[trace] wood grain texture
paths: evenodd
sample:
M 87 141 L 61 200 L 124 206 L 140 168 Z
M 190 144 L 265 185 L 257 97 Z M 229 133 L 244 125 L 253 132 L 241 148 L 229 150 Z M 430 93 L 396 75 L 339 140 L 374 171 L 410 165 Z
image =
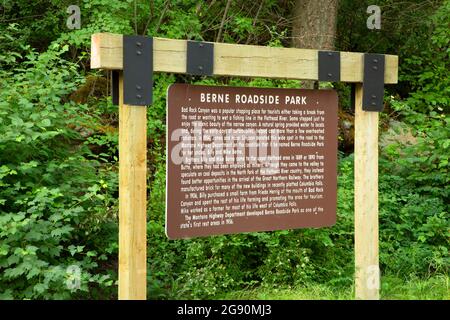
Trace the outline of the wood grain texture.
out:
M 355 133 L 354 156 L 354 176 L 355 236 L 355 295 L 357 299 L 361 299 L 370 300 L 379 299 L 379 289 L 380 285 L 378 241 L 378 122 L 379 112 L 367 112 L 362 110 L 363 89 L 361 84 L 357 84 L 355 95 Z
M 146 300 L 147 281 L 146 274 L 147 270 L 146 261 L 147 244 L 146 201 L 147 185 L 146 187 L 147 150 L 146 129 L 147 131 L 146 115 L 147 111 L 145 106 L 132 106 L 123 104 L 123 76 L 121 71 L 119 79 L 119 300 Z
M 311 80 L 318 80 L 318 51 L 311 49 L 284 48 L 218 43 L 214 43 L 214 75 L 233 76 L 277 78 Z M 92 34 L 91 49 L 91 68 L 114 69 L 121 70 L 123 66 L 123 36 L 118 34 L 102 33 Z M 186 53 L 187 41 L 162 38 L 155 37 L 153 41 L 154 47 L 154 72 L 186 73 Z M 363 53 L 341 52 L 341 82 L 363 82 Z M 386 55 L 385 72 L 385 84 L 398 83 L 398 57 L 393 55 Z

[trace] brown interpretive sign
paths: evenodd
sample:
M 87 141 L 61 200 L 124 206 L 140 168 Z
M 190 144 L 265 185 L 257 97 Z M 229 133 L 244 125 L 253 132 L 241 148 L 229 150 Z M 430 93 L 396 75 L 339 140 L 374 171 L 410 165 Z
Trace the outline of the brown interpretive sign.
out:
M 338 98 L 334 90 L 316 90 L 207 86 L 175 84 L 168 89 L 167 110 L 166 235 L 171 239 L 234 233 L 331 226 L 336 220 L 337 160 L 337 120 Z

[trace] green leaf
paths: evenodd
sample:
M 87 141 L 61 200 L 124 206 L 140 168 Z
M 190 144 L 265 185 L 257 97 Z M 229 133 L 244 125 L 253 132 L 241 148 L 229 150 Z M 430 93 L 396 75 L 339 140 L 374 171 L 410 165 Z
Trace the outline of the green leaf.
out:
M 51 121 L 48 119 L 43 119 L 40 123 L 41 126 L 45 127 L 49 127 L 51 125 Z

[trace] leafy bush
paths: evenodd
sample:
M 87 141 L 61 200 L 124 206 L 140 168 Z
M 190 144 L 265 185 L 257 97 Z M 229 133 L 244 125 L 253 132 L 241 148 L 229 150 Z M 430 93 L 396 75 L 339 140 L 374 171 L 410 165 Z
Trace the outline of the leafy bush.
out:
M 450 245 L 448 235 L 450 225 L 449 220 L 450 204 L 450 191 L 448 187 L 450 180 L 448 165 L 450 154 L 450 118 L 448 114 L 431 111 L 428 115 L 414 111 L 408 103 L 392 100 L 391 104 L 411 130 L 415 140 L 411 143 L 399 142 L 388 145 L 383 149 L 380 165 L 380 214 L 386 233 L 383 234 L 382 250 L 386 268 L 395 272 L 423 275 L 436 271 L 447 273 L 449 265 L 448 250 Z
M 426 114 L 432 111 L 441 111 L 450 112 L 450 79 L 449 75 L 450 65 L 450 50 L 449 46 L 450 36 L 450 30 L 448 21 L 450 21 L 450 0 L 445 0 L 439 8 L 427 22 L 427 29 L 432 30 L 425 35 L 430 37 L 423 41 L 419 51 L 410 56 L 406 57 L 402 69 L 400 80 L 409 82 L 412 88 L 408 103 L 417 111 L 421 111 Z
M 89 150 L 81 143 L 83 136 L 95 123 L 86 105 L 78 105 L 64 99 L 82 80 L 74 65 L 60 58 L 68 47 L 53 46 L 47 53 L 38 55 L 33 51 L 29 51 L 22 66 L 10 71 L 1 71 L 0 106 L 0 296 L 4 298 L 57 299 L 81 296 L 81 292 L 95 294 L 95 288 L 102 287 L 106 289 L 113 284 L 110 270 L 97 271 L 101 264 L 105 264 L 110 254 L 116 251 L 107 241 L 115 234 L 107 231 L 104 239 L 98 240 L 108 225 L 113 227 L 115 202 L 110 198 L 108 188 L 115 188 L 114 175 L 103 174 L 97 161 L 89 160 Z

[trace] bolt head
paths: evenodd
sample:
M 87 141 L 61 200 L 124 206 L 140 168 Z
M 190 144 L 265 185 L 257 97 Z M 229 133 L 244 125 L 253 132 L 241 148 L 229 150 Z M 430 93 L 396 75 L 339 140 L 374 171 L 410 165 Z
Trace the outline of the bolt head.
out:
M 333 54 L 330 52 L 328 52 L 327 55 L 331 57 Z
M 141 99 L 142 97 L 139 93 L 138 95 L 137 93 L 136 98 Z
M 376 99 L 376 95 L 372 95 L 372 99 Z
M 199 43 L 199 47 L 203 47 L 205 45 L 203 43 Z
M 136 89 L 139 90 L 143 89 L 142 88 L 140 85 L 136 85 Z
M 142 45 L 142 43 L 138 41 L 137 43 L 136 41 L 136 45 L 139 47 L 143 46 Z
M 372 70 L 378 70 L 378 67 L 376 66 L 371 67 L 374 69 Z
M 378 63 L 378 59 L 373 59 L 373 61 L 374 63 Z
M 203 70 L 203 66 L 198 66 L 198 68 L 199 70 Z
M 137 51 L 136 52 L 137 55 L 141 55 L 143 53 L 139 50 Z
M 332 77 L 332 73 L 328 73 L 328 77 Z

